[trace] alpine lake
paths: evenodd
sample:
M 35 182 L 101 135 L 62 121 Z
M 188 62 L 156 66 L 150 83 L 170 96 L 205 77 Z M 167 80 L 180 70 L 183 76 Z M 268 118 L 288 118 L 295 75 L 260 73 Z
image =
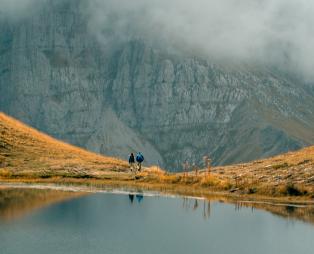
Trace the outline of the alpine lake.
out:
M 208 199 L 174 196 L 163 196 L 156 193 L 117 191 L 105 191 L 87 188 L 62 188 L 42 186 L 41 187 L 0 185 L 0 254 L 31 254 L 35 253 L 56 254 L 87 254 L 91 253 L 134 254 L 198 253 L 231 254 L 295 254 L 309 254 L 314 253 L 314 205 L 270 204 L 271 203 L 241 201 L 231 202 L 218 198 Z

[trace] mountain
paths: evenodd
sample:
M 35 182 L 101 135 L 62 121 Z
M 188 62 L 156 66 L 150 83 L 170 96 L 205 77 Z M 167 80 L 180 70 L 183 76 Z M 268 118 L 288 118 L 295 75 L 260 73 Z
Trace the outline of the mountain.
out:
M 212 158 L 215 165 L 247 161 L 297 149 L 314 143 L 314 89 L 295 78 L 278 70 L 272 66 L 264 66 L 232 63 L 226 64 L 200 57 L 174 53 L 161 47 L 154 46 L 142 39 L 132 39 L 118 44 L 110 48 L 90 32 L 88 18 L 82 8 L 82 1 L 65 0 L 49 1 L 30 15 L 17 19 L 0 16 L 0 109 L 32 126 L 57 138 L 92 151 L 126 159 L 130 151 L 142 151 L 148 163 L 161 165 L 171 170 L 180 170 L 184 161 L 201 165 L 203 156 L 208 155 Z

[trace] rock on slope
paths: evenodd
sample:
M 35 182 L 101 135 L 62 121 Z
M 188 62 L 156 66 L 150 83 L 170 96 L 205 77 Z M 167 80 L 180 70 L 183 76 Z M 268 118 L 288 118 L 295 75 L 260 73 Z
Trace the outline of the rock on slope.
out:
M 215 164 L 222 164 L 245 161 L 276 154 L 314 143 L 314 90 L 275 70 L 265 67 L 218 65 L 206 60 L 169 54 L 160 49 L 153 48 L 142 41 L 135 40 L 119 45 L 113 50 L 108 50 L 89 32 L 87 17 L 83 14 L 77 1 L 70 0 L 56 1 L 51 0 L 33 15 L 14 21 L 4 18 L 0 20 L 0 109 L 53 136 L 91 150 L 125 158 L 130 151 L 143 150 L 149 163 L 158 163 L 172 170 L 180 169 L 183 161 L 201 164 L 203 155 L 208 154 L 213 158 Z

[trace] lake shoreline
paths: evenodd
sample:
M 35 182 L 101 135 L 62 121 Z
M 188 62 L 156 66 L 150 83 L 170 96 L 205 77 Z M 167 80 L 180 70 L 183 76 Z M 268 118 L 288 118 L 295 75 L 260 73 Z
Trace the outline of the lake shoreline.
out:
M 140 173 L 127 162 L 117 158 L 102 156 L 57 140 L 10 117 L 0 112 L 0 182 L 18 182 L 67 184 L 71 183 L 78 184 L 134 188 L 143 189 L 187 195 L 202 196 L 210 195 L 214 193 L 234 198 L 243 198 L 261 200 L 274 200 L 294 202 L 302 201 L 314 201 L 314 146 L 311 146 L 272 157 L 239 164 L 220 166 L 213 166 L 207 160 L 203 168 L 186 166 L 182 172 L 173 173 L 174 169 L 163 169 L 158 166 L 143 167 Z
M 220 190 L 216 188 L 205 188 L 200 186 L 169 183 L 163 183 L 145 182 L 142 180 L 137 179 L 131 180 L 115 180 L 95 179 L 65 178 L 54 177 L 45 179 L 39 178 L 16 178 L 6 179 L 0 178 L 0 189 L 2 184 L 4 185 L 17 184 L 25 184 L 33 186 L 46 185 L 49 187 L 49 185 L 53 184 L 60 187 L 67 187 L 72 186 L 94 188 L 98 190 L 123 190 L 127 192 L 154 192 L 162 196 L 172 195 L 177 196 L 186 196 L 196 198 L 212 199 L 214 197 L 218 199 L 225 199 L 229 201 L 261 202 L 276 204 L 285 203 L 283 204 L 306 205 L 313 205 L 314 201 L 313 197 L 307 196 L 288 196 L 284 195 L 278 196 L 271 196 L 251 193 L 251 194 L 236 191 L 232 192 L 225 190 Z

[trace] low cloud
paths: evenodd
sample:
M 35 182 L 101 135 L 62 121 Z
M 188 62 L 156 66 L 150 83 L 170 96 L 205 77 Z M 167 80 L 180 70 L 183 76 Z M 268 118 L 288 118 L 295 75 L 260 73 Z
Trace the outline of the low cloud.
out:
M 11 15 L 19 15 L 24 14 L 26 10 L 29 10 L 27 9 L 34 6 L 34 5 L 39 3 L 39 1 L 37 0 L 0 0 L 0 9 L 2 14 Z
M 0 0 L 0 18 L 3 17 L 9 18 L 11 20 L 19 20 L 22 18 L 30 16 L 36 13 L 40 8 L 42 6 L 49 0 Z M 61 0 L 56 0 L 59 1 Z
M 152 43 L 166 43 L 169 47 L 187 50 L 212 58 L 259 62 L 272 64 L 295 70 L 308 78 L 313 78 L 314 60 L 314 2 L 306 0 L 198 0 L 191 1 L 187 0 L 89 0 L 87 9 L 90 14 L 90 27 L 105 44 L 111 41 L 123 41 L 132 38 L 141 38 Z
M 140 38 L 148 43 L 162 45 L 169 50 L 183 51 L 209 58 L 216 59 L 253 62 L 276 65 L 296 72 L 308 79 L 314 80 L 314 1 L 303 0 L 176 0 L 48 0 L 52 2 L 65 2 L 69 1 L 80 4 L 82 11 L 87 15 L 89 22 L 89 29 L 106 45 L 114 45 L 136 38 Z M 15 17 L 28 13 L 46 0 L 0 0 L 0 14 L 8 13 Z

